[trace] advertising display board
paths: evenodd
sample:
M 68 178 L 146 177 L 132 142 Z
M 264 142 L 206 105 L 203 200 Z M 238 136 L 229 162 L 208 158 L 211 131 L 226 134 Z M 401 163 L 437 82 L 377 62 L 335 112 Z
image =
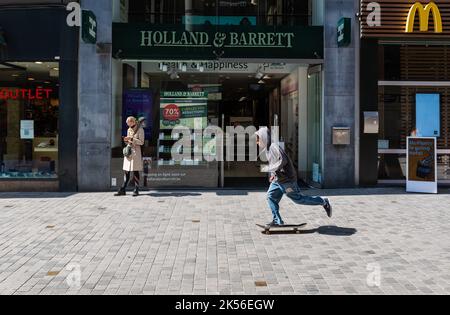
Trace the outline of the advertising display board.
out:
M 186 127 L 190 129 L 203 129 L 207 127 L 208 107 L 208 94 L 205 92 L 179 92 L 174 91 L 170 92 L 163 92 L 161 96 L 160 107 L 161 112 L 160 115 L 160 130 L 169 130 L 179 126 Z
M 122 135 L 126 136 L 128 128 L 125 118 L 132 116 L 137 118 L 144 117 L 146 118 L 145 138 L 150 140 L 151 136 L 153 119 L 152 118 L 153 105 L 154 101 L 153 94 L 150 89 L 131 89 L 124 92 L 123 97 L 123 118 Z
M 437 143 L 436 138 L 428 137 L 408 137 L 407 142 L 407 192 L 433 193 L 437 193 Z

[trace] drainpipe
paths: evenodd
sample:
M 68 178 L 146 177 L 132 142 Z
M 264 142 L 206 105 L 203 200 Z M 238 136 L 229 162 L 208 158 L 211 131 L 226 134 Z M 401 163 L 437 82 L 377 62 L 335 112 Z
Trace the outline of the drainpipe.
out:
M 355 39 L 355 140 L 355 186 L 360 186 L 360 122 L 361 124 L 360 117 L 361 117 L 360 110 L 360 79 L 361 75 L 360 70 L 360 45 L 361 41 L 360 32 L 360 1 L 354 1 L 355 5 L 355 12 L 357 12 L 355 20 L 355 25 L 354 29 L 356 34 Z

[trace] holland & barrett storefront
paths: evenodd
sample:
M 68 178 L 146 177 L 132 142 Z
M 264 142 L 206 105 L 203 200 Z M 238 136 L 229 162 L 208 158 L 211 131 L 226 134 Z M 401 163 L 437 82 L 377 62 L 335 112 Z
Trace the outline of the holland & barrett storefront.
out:
M 256 4 L 244 0 L 239 8 L 226 1 L 176 1 L 175 4 L 154 4 L 149 11 L 141 11 L 138 3 L 129 5 L 128 20 L 113 24 L 113 109 L 111 177 L 113 187 L 121 184 L 122 138 L 126 133 L 125 118 L 131 116 L 146 118 L 146 141 L 143 147 L 144 165 L 144 185 L 152 188 L 171 187 L 196 187 L 203 188 L 256 186 L 264 182 L 265 174 L 260 171 L 261 160 L 255 152 L 256 146 L 253 132 L 261 126 L 272 127 L 299 170 L 299 174 L 304 180 L 320 184 L 321 176 L 322 146 L 321 140 L 322 100 L 323 26 L 312 26 L 308 2 L 296 2 L 291 13 L 276 4 L 263 6 L 261 1 Z

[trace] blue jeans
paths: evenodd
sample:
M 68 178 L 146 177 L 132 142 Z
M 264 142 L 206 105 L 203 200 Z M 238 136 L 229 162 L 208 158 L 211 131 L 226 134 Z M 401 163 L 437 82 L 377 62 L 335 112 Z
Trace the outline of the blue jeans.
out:
M 296 182 L 289 183 L 285 183 L 281 184 L 277 182 L 272 182 L 269 189 L 267 193 L 267 199 L 273 215 L 273 221 L 278 224 L 284 224 L 279 212 L 279 204 L 284 194 L 293 201 L 297 204 L 301 205 L 318 206 L 324 206 L 325 200 L 321 197 L 313 197 L 302 195 L 300 188 Z

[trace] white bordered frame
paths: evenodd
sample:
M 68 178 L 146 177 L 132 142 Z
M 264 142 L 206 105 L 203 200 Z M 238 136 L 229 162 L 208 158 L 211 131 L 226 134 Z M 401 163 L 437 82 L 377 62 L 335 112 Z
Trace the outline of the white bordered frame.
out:
M 434 137 L 408 137 L 407 140 L 407 175 L 407 184 L 406 191 L 413 193 L 423 193 L 438 194 L 438 185 L 437 178 L 438 174 L 437 169 L 437 139 Z M 428 181 L 414 181 L 409 179 L 410 171 L 409 173 L 410 167 L 410 141 L 418 139 L 423 140 L 433 140 L 434 146 L 433 144 L 434 153 L 433 151 L 434 159 L 434 182 Z

